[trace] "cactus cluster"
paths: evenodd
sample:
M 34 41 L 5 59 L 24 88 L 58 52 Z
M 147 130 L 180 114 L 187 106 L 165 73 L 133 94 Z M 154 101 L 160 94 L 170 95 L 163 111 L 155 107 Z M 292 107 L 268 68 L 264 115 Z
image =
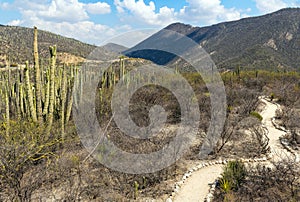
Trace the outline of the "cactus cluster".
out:
M 61 133 L 63 139 L 65 125 L 67 124 L 70 119 L 72 107 L 72 91 L 74 80 L 78 67 L 72 66 L 58 66 L 56 63 L 56 54 L 57 50 L 56 46 L 51 46 L 49 49 L 50 53 L 49 64 L 45 65 L 46 64 L 41 65 L 40 63 L 38 51 L 38 31 L 36 27 L 34 29 L 34 41 L 33 45 L 34 53 L 34 64 L 30 65 L 27 61 L 24 65 L 20 65 L 16 67 L 7 67 L 0 70 L 0 121 L 5 121 L 8 129 L 10 119 L 19 120 L 28 120 L 38 124 L 41 126 L 46 126 L 45 134 L 49 134 L 51 130 L 54 121 L 60 120 L 61 126 Z

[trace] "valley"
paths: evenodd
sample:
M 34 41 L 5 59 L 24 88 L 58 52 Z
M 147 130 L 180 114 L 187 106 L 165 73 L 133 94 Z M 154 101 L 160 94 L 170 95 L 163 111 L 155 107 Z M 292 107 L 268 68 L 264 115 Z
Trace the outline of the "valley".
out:
M 300 111 L 299 32 L 300 8 L 287 8 L 266 15 L 217 24 L 205 27 L 196 27 L 180 23 L 171 24 L 133 47 L 126 47 L 112 43 L 99 47 L 41 30 L 14 26 L 0 26 L 0 201 L 155 201 L 159 202 L 214 201 L 300 201 L 299 163 L 300 159 Z M 202 73 L 184 58 L 152 47 L 170 48 L 168 41 L 185 57 L 185 53 L 204 67 Z M 193 58 L 187 49 L 195 47 L 180 43 L 182 38 L 195 44 L 196 50 L 201 50 L 202 58 Z M 179 34 L 174 38 L 170 32 Z

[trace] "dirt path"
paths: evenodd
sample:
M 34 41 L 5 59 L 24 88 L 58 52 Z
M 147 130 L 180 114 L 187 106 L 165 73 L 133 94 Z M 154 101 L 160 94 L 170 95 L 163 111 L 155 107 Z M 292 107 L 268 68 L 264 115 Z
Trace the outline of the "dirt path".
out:
M 263 125 L 267 127 L 268 131 L 269 144 L 271 149 L 271 153 L 273 154 L 273 159 L 274 161 L 278 161 L 282 159 L 287 157 L 292 158 L 294 158 L 291 153 L 287 152 L 283 147 L 280 142 L 279 137 L 285 134 L 285 132 L 277 129 L 273 126 L 271 118 L 275 117 L 275 113 L 279 106 L 264 99 L 260 100 L 265 104 L 266 104 L 265 108 L 261 113 L 261 114 L 263 118 L 263 122 L 262 120 Z
M 201 169 L 193 173 L 186 181 L 182 186 L 178 193 L 175 195 L 174 202 L 202 202 L 205 198 L 209 192 L 209 184 L 214 182 L 216 178 L 218 178 L 222 172 L 223 165 L 217 164 L 215 165 L 209 166 Z M 270 102 L 263 98 L 260 100 L 265 103 L 265 107 L 261 114 L 263 118 L 262 124 L 268 129 L 269 144 L 273 155 L 272 159 L 276 161 L 284 156 L 291 155 L 286 152 L 282 146 L 279 141 L 279 137 L 285 134 L 285 132 L 279 130 L 274 127 L 271 120 L 275 116 L 275 112 L 279 105 Z
M 193 173 L 191 177 L 187 179 L 184 185 L 180 190 L 178 194 L 175 197 L 174 201 L 177 202 L 198 202 L 203 201 L 206 196 L 209 192 L 209 187 L 208 183 L 213 183 L 218 176 L 222 173 L 222 165 L 217 164 L 212 166 L 206 167 L 198 171 Z

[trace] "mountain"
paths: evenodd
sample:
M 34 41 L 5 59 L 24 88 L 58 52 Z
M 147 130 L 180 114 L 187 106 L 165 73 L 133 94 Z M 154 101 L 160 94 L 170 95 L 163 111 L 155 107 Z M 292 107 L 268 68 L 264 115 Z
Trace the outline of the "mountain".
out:
M 242 68 L 268 68 L 283 69 L 300 68 L 300 8 L 283 9 L 273 13 L 257 17 L 252 17 L 230 22 L 225 22 L 210 26 L 204 27 L 195 27 L 180 23 L 176 23 L 172 24 L 130 49 L 124 52 L 126 56 L 148 59 L 158 64 L 174 64 L 175 60 L 178 64 L 179 59 L 172 54 L 165 52 L 154 50 L 146 50 L 134 51 L 143 47 L 147 44 L 162 42 L 167 36 L 163 36 L 163 30 L 172 30 L 184 35 L 192 39 L 199 44 L 209 53 L 216 64 L 220 68 L 232 69 L 238 66 Z
M 109 43 L 103 46 L 102 47 L 107 50 L 113 52 L 117 53 L 121 53 L 127 50 L 128 48 L 124 46 L 117 44 L 113 43 Z
M 33 29 L 29 28 L 13 26 L 5 26 L 1 25 L 0 28 L 0 67 L 5 65 L 5 60 L 9 60 L 11 64 L 16 63 L 24 63 L 27 59 L 31 64 L 33 60 Z M 49 46 L 57 44 L 58 61 L 63 62 L 67 62 L 76 63 L 81 62 L 97 47 L 95 46 L 80 42 L 80 41 L 55 34 L 46 31 L 38 30 L 38 42 L 39 48 L 40 58 L 49 58 Z

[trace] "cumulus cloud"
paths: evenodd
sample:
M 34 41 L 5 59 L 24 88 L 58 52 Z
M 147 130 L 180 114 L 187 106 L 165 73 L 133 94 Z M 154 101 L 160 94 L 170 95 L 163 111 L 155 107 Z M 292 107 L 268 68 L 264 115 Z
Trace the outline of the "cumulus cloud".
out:
M 256 4 L 256 6 L 260 12 L 264 14 L 267 13 L 273 12 L 279 10 L 283 8 L 290 7 L 299 7 L 300 5 L 300 4 L 299 0 L 255 0 Z
M 188 5 L 183 7 L 180 11 L 180 18 L 195 24 L 210 24 L 222 21 L 227 21 L 240 19 L 242 15 L 237 9 L 233 8 L 225 8 L 222 4 L 220 0 L 188 0 L 186 1 L 190 4 Z
M 23 22 L 20 20 L 13 20 L 9 22 L 8 21 L 8 25 L 13 26 L 18 26 L 22 24 Z
M 116 30 L 105 25 L 97 24 L 93 22 L 89 21 L 81 21 L 73 23 L 69 22 L 61 22 L 59 23 L 50 21 L 40 20 L 36 20 L 34 24 L 34 26 L 36 26 L 40 29 L 47 30 L 54 33 L 62 35 L 68 37 L 78 39 L 85 42 L 98 45 L 108 37 L 112 37 L 112 36 L 116 35 Z
M 142 0 L 113 0 L 118 12 L 122 15 L 124 21 L 133 20 L 144 23 L 148 25 L 159 26 L 165 26 L 173 22 L 178 21 L 186 22 L 191 24 L 198 25 L 206 25 L 222 21 L 227 21 L 240 19 L 241 17 L 246 16 L 247 10 L 243 13 L 235 8 L 225 8 L 222 4 L 220 0 L 185 0 L 189 4 L 177 11 L 173 8 L 166 7 L 166 6 L 156 9 L 155 3 L 151 0 L 148 5 Z
M 0 8 L 5 10 L 9 9 L 10 5 L 9 3 L 5 2 L 1 3 L 0 4 Z
M 166 6 L 159 8 L 159 12 L 155 12 L 156 8 L 154 1 L 150 1 L 148 5 L 142 0 L 134 1 L 136 0 L 114 0 L 114 3 L 116 7 L 118 12 L 122 14 L 124 21 L 127 19 L 135 19 L 136 22 L 141 22 L 150 25 L 165 25 L 175 21 L 176 17 L 175 16 L 176 14 L 174 8 L 170 8 Z
M 279 9 L 284 8 L 288 6 L 284 1 L 280 0 L 255 0 L 256 4 L 256 6 L 262 14 L 263 13 L 267 13 L 279 10 Z
M 92 14 L 106 14 L 111 12 L 111 8 L 110 5 L 104 2 L 99 2 L 95 3 L 89 3 L 85 5 L 85 9 L 88 10 L 86 11 Z
M 78 39 L 82 41 L 94 44 L 98 44 L 105 40 L 107 37 L 111 37 L 116 34 L 116 29 L 105 25 L 97 24 L 89 20 L 89 14 L 106 14 L 112 12 L 109 4 L 102 2 L 90 3 L 86 4 L 78 1 L 78 0 L 16 0 L 10 4 L 9 3 L 1 4 L 1 7 L 5 7 L 5 9 L 18 9 L 22 16 L 22 19 L 16 19 L 7 23 L 10 25 L 31 27 L 36 26 L 41 29 L 56 33 L 62 35 Z
M 45 6 L 44 5 L 44 9 L 38 10 L 29 10 L 25 11 L 25 14 L 35 15 L 37 17 L 41 19 L 50 20 L 60 21 L 73 22 L 89 19 L 87 12 L 84 8 L 84 4 L 79 2 L 76 0 L 52 0 L 50 4 Z
M 3 3 L 2 7 L 6 7 L 8 9 L 18 9 L 25 18 L 37 18 L 52 21 L 76 22 L 85 20 L 89 19 L 88 13 L 93 14 L 106 14 L 111 12 L 110 5 L 104 2 L 88 3 L 87 4 L 80 2 L 77 0 L 50 0 L 52 1 L 46 0 L 15 0 L 13 4 Z

